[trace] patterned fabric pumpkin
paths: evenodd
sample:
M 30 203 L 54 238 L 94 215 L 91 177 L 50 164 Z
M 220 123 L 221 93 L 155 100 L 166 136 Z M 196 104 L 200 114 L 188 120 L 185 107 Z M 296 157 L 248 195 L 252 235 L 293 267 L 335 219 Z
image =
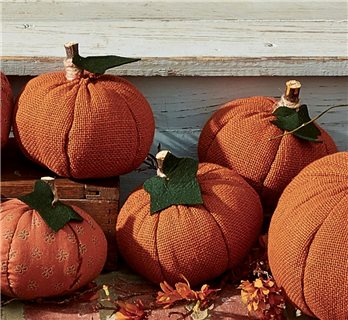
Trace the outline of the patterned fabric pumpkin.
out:
M 68 58 L 66 62 L 67 73 L 59 72 L 44 74 L 33 79 L 27 83 L 17 102 L 14 124 L 15 135 L 25 155 L 34 161 L 47 167 L 60 176 L 78 178 L 99 178 L 115 176 L 127 173 L 138 167 L 146 158 L 153 140 L 154 132 L 154 120 L 151 108 L 144 96 L 129 82 L 122 78 L 111 75 L 98 75 L 77 69 L 72 63 L 72 57 L 77 54 L 77 46 L 66 49 L 74 48 L 73 52 L 68 52 Z
M 282 192 L 291 180 L 295 176 L 307 165 L 317 159 L 337 151 L 334 140 L 320 127 L 322 143 L 318 143 L 301 140 L 293 135 L 287 135 L 279 139 L 268 140 L 275 136 L 281 135 L 283 131 L 270 122 L 276 118 L 272 113 L 277 102 L 275 98 L 261 97 L 252 97 L 235 100 L 227 103 L 214 113 L 205 125 L 199 138 L 198 151 L 200 161 L 213 162 L 229 168 L 234 168 L 258 193 L 264 206 L 265 213 L 273 211 Z
M 12 90 L 9 82 L 6 76 L 0 71 L 1 80 L 0 85 L 1 91 L 0 95 L 1 121 L 1 148 L 3 148 L 7 142 L 9 136 L 11 125 L 13 105 L 14 103 Z
M 314 162 L 308 166 L 288 185 L 280 199 L 276 210 L 271 221 L 269 233 L 269 261 L 272 272 L 278 285 L 284 288 L 286 294 L 293 303 L 305 313 L 323 320 L 346 320 L 348 316 L 348 178 L 348 152 L 340 152 L 325 157 Z
M 116 231 L 119 250 L 131 268 L 153 282 L 158 283 L 165 280 L 172 284 L 182 280 L 180 274 L 184 275 L 193 286 L 215 278 L 227 270 L 237 266 L 244 258 L 258 236 L 262 225 L 262 210 L 259 198 L 255 191 L 234 171 L 215 164 L 203 163 L 199 165 L 196 177 L 200 188 L 203 204 L 195 205 L 172 205 L 154 214 L 150 214 L 151 201 L 149 193 L 142 188 L 131 194 L 121 209 L 117 221 Z M 179 196 L 179 191 L 174 196 Z
M 55 232 L 48 226 L 37 210 L 33 209 L 19 199 L 12 199 L 3 203 L 0 215 L 1 219 L 1 292 L 5 295 L 25 299 L 63 295 L 78 289 L 96 278 L 102 270 L 106 259 L 107 245 L 104 233 L 94 220 L 85 212 L 74 205 L 72 209 L 82 217 L 82 221 L 71 221 L 64 225 L 59 231 Z

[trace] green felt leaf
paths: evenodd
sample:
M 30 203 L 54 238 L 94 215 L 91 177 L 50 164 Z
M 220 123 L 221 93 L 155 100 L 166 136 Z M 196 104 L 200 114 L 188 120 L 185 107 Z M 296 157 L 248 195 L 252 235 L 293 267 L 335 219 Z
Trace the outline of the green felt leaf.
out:
M 81 57 L 79 54 L 73 57 L 72 62 L 79 68 L 97 74 L 104 74 L 107 69 L 134 62 L 141 60 L 142 59 L 136 58 L 130 58 L 111 55 L 105 56 L 97 56 Z
M 189 158 L 178 158 L 170 153 L 168 153 L 165 158 L 163 164 L 163 172 L 167 177 L 163 177 L 155 176 L 145 181 L 144 188 L 150 195 L 151 200 L 150 209 L 151 214 L 158 212 L 172 205 L 194 205 L 203 203 L 199 184 L 196 177 L 198 166 L 198 162 Z
M 20 200 L 25 203 L 31 208 L 37 211 L 46 223 L 52 230 L 56 232 L 62 228 L 67 223 L 71 220 L 82 221 L 83 219 L 79 214 L 74 211 L 71 207 L 64 204 L 59 201 L 52 206 L 52 202 L 54 198 L 52 191 L 49 185 L 41 180 L 35 182 L 34 191 L 26 195 L 19 197 Z
M 274 124 L 279 128 L 287 131 L 291 131 L 296 129 L 311 120 L 309 115 L 307 105 L 301 105 L 298 111 L 285 107 L 280 107 L 276 109 L 273 113 L 276 117 L 276 119 L 271 121 Z M 322 142 L 318 138 L 321 134 L 320 130 L 316 127 L 314 123 L 309 123 L 304 126 L 296 131 L 292 133 L 292 134 L 301 139 L 313 142 Z

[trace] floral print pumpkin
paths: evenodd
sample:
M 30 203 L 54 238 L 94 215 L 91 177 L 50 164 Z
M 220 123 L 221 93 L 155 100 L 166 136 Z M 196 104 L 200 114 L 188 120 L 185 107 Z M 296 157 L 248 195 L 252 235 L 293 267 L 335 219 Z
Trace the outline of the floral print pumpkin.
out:
M 91 216 L 76 206 L 71 207 L 81 217 L 83 221 L 70 221 L 57 232 L 53 231 L 46 223 L 38 212 L 19 199 L 12 199 L 3 203 L 0 215 L 1 221 L 1 290 L 2 294 L 23 299 L 32 299 L 42 297 L 56 296 L 70 293 L 87 284 L 98 276 L 102 269 L 106 259 L 107 245 L 104 233 Z

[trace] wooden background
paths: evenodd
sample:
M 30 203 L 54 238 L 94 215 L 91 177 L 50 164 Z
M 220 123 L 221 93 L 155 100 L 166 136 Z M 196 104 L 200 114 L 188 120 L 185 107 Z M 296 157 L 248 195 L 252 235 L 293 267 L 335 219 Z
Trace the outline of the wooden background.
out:
M 1 69 L 10 76 L 10 80 L 17 93 L 30 78 L 45 72 L 61 70 L 64 53 L 63 44 L 69 41 L 80 42 L 80 52 L 82 56 L 112 54 L 143 58 L 140 62 L 109 70 L 108 73 L 125 76 L 141 90 L 152 106 L 156 122 L 156 135 L 152 150 L 154 153 L 158 143 L 180 156 L 196 157 L 197 140 L 202 127 L 209 117 L 221 104 L 236 98 L 258 95 L 279 97 L 283 93 L 285 81 L 294 78 L 302 82 L 301 100 L 308 105 L 312 117 L 331 106 L 347 103 L 348 75 L 347 42 L 347 1 L 341 1 L 265 1 L 153 1 L 2 1 L 2 44 Z M 341 108 L 328 113 L 318 121 L 333 137 L 340 150 L 348 150 L 348 110 Z M 132 173 L 121 178 L 122 199 L 152 172 L 142 173 Z

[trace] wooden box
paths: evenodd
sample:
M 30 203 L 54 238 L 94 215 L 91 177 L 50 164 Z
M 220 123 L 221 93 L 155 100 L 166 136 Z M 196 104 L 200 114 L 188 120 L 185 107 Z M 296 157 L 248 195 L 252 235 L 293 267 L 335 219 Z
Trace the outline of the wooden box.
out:
M 32 191 L 35 181 L 39 179 L 43 176 L 51 176 L 56 178 L 56 183 L 59 199 L 66 204 L 78 206 L 90 214 L 101 227 L 106 235 L 108 246 L 108 254 L 107 261 L 104 268 L 108 270 L 112 270 L 116 269 L 116 245 L 115 228 L 119 205 L 119 177 L 104 179 L 78 180 L 79 181 L 58 177 L 50 171 L 37 165 L 26 159 L 14 142 L 11 138 L 9 142 L 1 153 L 1 201 L 5 201 L 9 199 L 17 197 Z

